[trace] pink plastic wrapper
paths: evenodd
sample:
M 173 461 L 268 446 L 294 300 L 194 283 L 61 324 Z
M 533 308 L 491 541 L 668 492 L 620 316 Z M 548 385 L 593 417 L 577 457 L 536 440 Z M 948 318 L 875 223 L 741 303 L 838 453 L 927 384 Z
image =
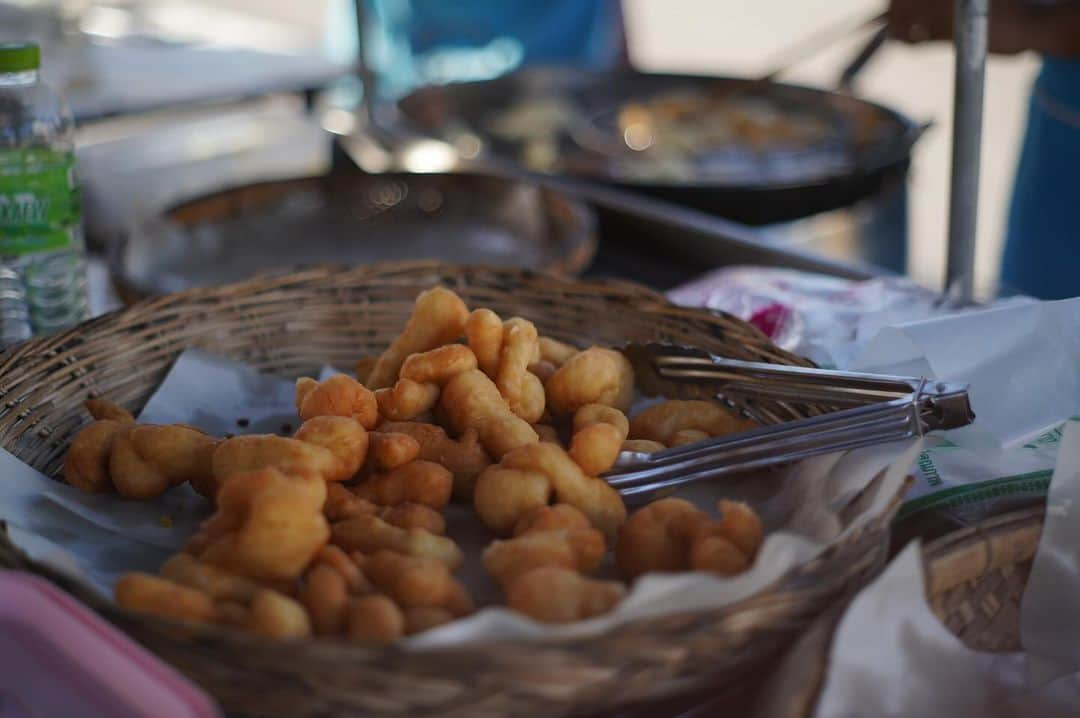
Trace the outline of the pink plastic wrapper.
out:
M 204 692 L 60 590 L 40 578 L 12 571 L 0 571 L 0 718 L 27 718 L 43 716 L 66 716 L 86 718 L 209 718 L 221 715 L 213 701 Z
M 671 301 L 684 306 L 703 307 L 728 312 L 756 326 L 780 347 L 808 357 L 822 366 L 846 368 L 859 350 L 880 328 L 889 324 L 929 317 L 939 313 L 937 295 L 900 276 L 857 281 L 792 270 L 755 267 L 731 267 L 713 271 L 668 293 Z

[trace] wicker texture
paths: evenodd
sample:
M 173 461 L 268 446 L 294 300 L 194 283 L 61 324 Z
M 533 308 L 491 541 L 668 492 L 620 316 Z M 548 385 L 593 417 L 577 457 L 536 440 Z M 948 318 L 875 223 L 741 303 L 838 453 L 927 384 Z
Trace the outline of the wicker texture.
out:
M 70 437 L 88 420 L 80 406 L 88 396 L 105 396 L 137 411 L 144 403 L 182 350 L 198 346 L 286 376 L 312 372 L 325 362 L 349 367 L 358 357 L 377 353 L 399 332 L 418 292 L 438 282 L 459 292 L 469 304 L 532 319 L 543 333 L 560 339 L 616 345 L 626 341 L 676 341 L 739 359 L 806 365 L 805 361 L 775 348 L 757 330 L 729 316 L 673 307 L 653 291 L 619 282 L 572 282 L 517 270 L 452 267 L 424 262 L 349 269 L 322 269 L 219 288 L 195 290 L 152 300 L 88 323 L 66 333 L 21 345 L 0 356 L 0 441 L 6 449 L 47 474 L 55 474 Z M 229 630 L 184 624 L 125 613 L 26 559 L 0 531 L 0 564 L 47 574 L 209 690 L 231 713 L 266 716 L 347 715 L 567 715 L 687 689 L 706 681 L 732 682 L 764 662 L 827 607 L 863 585 L 879 571 L 885 558 L 890 511 L 763 593 L 721 610 L 697 611 L 636 621 L 600 637 L 552 642 L 517 642 L 416 653 L 326 640 L 279 644 Z
M 1020 651 L 1020 606 L 1042 530 L 1045 509 L 1040 507 L 1004 514 L 951 533 L 926 545 L 923 551 L 928 604 L 947 628 L 971 649 L 991 653 Z M 776 676 L 768 682 L 758 696 L 753 714 L 758 718 L 806 718 L 812 715 L 821 689 L 824 685 L 833 635 L 844 614 L 843 606 L 828 609 L 796 642 L 780 663 Z

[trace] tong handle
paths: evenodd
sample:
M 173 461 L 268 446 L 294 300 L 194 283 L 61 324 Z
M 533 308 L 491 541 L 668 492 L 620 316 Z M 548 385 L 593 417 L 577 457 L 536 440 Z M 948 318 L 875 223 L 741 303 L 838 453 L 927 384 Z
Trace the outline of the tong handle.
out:
M 697 350 L 666 346 L 658 350 L 655 345 L 650 347 L 656 372 L 661 378 L 679 381 L 706 381 L 717 386 L 718 393 L 741 398 L 763 398 L 810 403 L 825 403 L 841 406 L 859 406 L 908 396 L 918 406 L 925 430 L 957 428 L 971 423 L 974 418 L 967 395 L 967 385 L 916 378 L 785 366 L 726 359 Z

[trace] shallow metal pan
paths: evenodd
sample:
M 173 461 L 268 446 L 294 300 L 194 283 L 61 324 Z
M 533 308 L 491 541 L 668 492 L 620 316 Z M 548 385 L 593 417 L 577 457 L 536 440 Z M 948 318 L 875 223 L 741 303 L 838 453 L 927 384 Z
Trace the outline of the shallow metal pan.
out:
M 596 246 L 595 215 L 586 205 L 554 189 L 506 178 L 453 174 L 414 175 L 399 173 L 374 176 L 346 167 L 321 176 L 253 184 L 201 196 L 134 223 L 130 231 L 109 249 L 110 270 L 125 301 L 196 286 L 222 285 L 260 273 L 323 264 L 351 264 L 419 258 L 528 267 L 575 276 L 591 262 Z

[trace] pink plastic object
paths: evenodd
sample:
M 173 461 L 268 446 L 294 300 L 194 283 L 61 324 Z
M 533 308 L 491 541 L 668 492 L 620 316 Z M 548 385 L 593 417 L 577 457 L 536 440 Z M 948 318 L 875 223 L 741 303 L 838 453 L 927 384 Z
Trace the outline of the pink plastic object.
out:
M 12 571 L 0 571 L 0 718 L 27 718 L 43 716 L 77 716 L 81 718 L 205 718 L 221 716 L 217 706 L 207 694 L 60 590 L 40 578 Z

